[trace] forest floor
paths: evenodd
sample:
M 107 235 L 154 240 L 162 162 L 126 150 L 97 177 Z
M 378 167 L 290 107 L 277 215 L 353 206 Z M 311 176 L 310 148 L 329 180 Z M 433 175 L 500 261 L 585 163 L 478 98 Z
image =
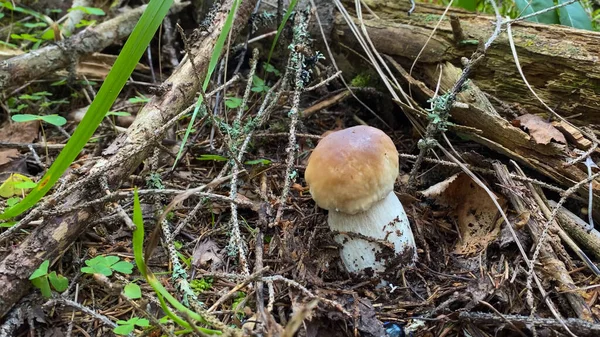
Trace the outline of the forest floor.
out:
M 536 194 L 558 201 L 569 186 L 554 187 L 554 182 L 527 168 L 522 176 L 509 159 L 481 145 L 448 133 L 449 140 L 487 190 L 478 185 L 465 170 L 433 150 L 417 172 L 415 188 L 406 188 L 418 153 L 421 136 L 373 72 L 365 71 L 347 81 L 357 99 L 353 98 L 327 55 L 320 60 L 312 50 L 306 51 L 304 86 L 296 103 L 290 82 L 287 45 L 292 41 L 293 19 L 281 37 L 273 59 L 266 63 L 272 34 L 243 51 L 233 48 L 226 62 L 220 62 L 207 95 L 207 109 L 229 127 L 216 127 L 209 117 L 197 119 L 180 161 L 173 167 L 189 118 L 181 118 L 152 153 L 113 193 L 127 196 L 93 205 L 94 221 L 51 262 L 50 270 L 68 278 L 69 288 L 47 300 L 34 287 L 0 323 L 15 336 L 102 336 L 135 317 L 161 319 L 164 315 L 154 292 L 134 267 L 133 274 L 115 269 L 106 277 L 84 271 L 94 257 L 111 256 L 133 264 L 132 233 L 120 210 L 133 217 L 133 188 L 138 188 L 148 238 L 164 217 L 162 237 L 147 264 L 171 294 L 182 301 L 193 301 L 213 316 L 224 326 L 244 330 L 244 335 L 279 336 L 532 336 L 567 336 L 566 326 L 577 336 L 596 336 L 600 333 L 597 276 L 570 248 L 565 248 L 553 223 L 546 238 L 546 214 L 532 204 Z M 327 212 L 315 206 L 303 176 L 309 155 L 324 133 L 361 124 L 381 128 L 392 138 L 400 154 L 400 176 L 394 189 L 406 209 L 418 248 L 418 261 L 414 267 L 398 268 L 379 276 L 349 275 L 340 261 L 339 249 L 327 224 Z M 0 126 L 0 176 L 4 182 L 17 173 L 38 182 L 80 122 L 82 114 L 110 68 L 110 56 L 119 53 L 116 45 L 103 50 L 78 67 L 36 80 L 16 88 L 4 88 L 3 122 Z M 178 65 L 185 52 L 184 42 L 172 23 L 180 23 L 187 34 L 200 23 L 191 9 L 168 16 L 172 24 L 152 45 L 104 121 L 68 172 L 84 175 L 124 133 L 143 106 Z M 18 107 L 18 114 L 59 114 L 68 120 L 64 126 L 9 120 Z M 34 221 L 0 245 L 0 257 L 7 257 L 41 221 Z M 174 329 L 173 322 L 151 320 L 149 328 L 137 326 L 137 333 L 156 337 Z M 587 199 L 570 194 L 564 205 L 573 211 L 570 219 L 586 218 Z M 140 285 L 143 298 L 131 301 L 118 294 L 129 281 Z M 545 237 L 532 273 L 522 254 L 531 259 L 541 236 Z M 265 101 L 272 103 L 268 114 L 260 120 L 254 119 Z M 20 194 L 20 190 L 8 192 L 0 187 L 4 204 Z M 261 21 L 263 33 L 276 30 L 276 21 Z M 532 127 L 540 132 L 555 132 L 542 123 Z M 530 209 L 518 209 L 515 196 L 524 202 Z M 244 44 L 245 31 L 232 45 Z M 513 226 L 515 234 L 508 229 L 502 211 Z M 247 146 L 236 140 L 250 135 Z M 242 148 L 241 157 L 232 160 L 232 154 Z M 502 168 L 509 166 L 512 174 L 502 175 Z M 41 216 L 52 216 L 53 208 Z

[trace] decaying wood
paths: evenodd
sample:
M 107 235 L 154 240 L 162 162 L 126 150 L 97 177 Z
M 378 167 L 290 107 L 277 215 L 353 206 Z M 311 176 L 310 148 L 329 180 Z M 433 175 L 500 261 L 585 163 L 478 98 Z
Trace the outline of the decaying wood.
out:
M 89 28 L 67 39 L 40 49 L 0 62 L 0 88 L 5 88 L 9 86 L 19 86 L 31 80 L 41 78 L 50 72 L 62 69 L 77 61 L 77 57 L 100 51 L 105 48 L 129 36 L 147 6 L 141 6 L 102 23 L 95 27 Z M 190 2 L 175 2 L 170 12 L 178 12 L 187 6 Z
M 565 289 L 564 295 L 573 310 L 577 315 L 581 319 L 592 321 L 592 314 L 588 308 L 587 304 L 583 297 L 575 291 L 577 287 L 571 277 L 563 261 L 559 258 L 558 253 L 555 247 L 562 249 L 559 239 L 551 233 L 545 241 L 553 241 L 557 244 L 549 243 L 550 244 L 542 243 L 539 259 L 540 265 L 535 271 L 544 273 L 557 282 Z M 547 220 L 535 201 L 531 196 L 532 191 L 528 191 L 522 183 L 513 180 L 510 176 L 507 167 L 499 163 L 495 163 L 493 168 L 497 171 L 497 176 L 505 196 L 507 196 L 517 214 L 530 214 L 525 226 L 536 243 L 541 235 L 543 227 Z M 551 226 L 557 227 L 556 223 L 552 222 Z M 515 191 L 521 191 L 521 193 L 515 193 Z
M 600 260 L 600 232 L 595 229 L 587 230 L 588 224 L 576 215 L 565 208 L 561 206 L 557 217 L 566 232 L 590 252 L 595 258 Z M 549 205 L 554 208 L 558 204 L 554 201 L 549 201 Z
M 117 139 L 113 147 L 118 149 L 115 154 L 108 158 L 101 168 L 96 166 L 95 170 L 106 170 L 104 175 L 111 187 L 117 187 L 133 172 L 148 155 L 163 135 L 155 133 L 164 125 L 192 102 L 200 86 L 199 78 L 204 78 L 216 42 L 234 0 L 226 0 L 216 14 L 210 32 L 201 33 L 192 40 L 191 51 L 195 68 L 188 59 L 180 65 L 164 84 L 165 92 L 152 98 L 138 114 L 136 119 L 122 138 Z M 0 317 L 4 316 L 17 301 L 28 292 L 31 284 L 28 278 L 37 267 L 46 259 L 53 261 L 69 247 L 80 234 L 85 232 L 91 222 L 97 215 L 97 210 L 89 208 L 55 217 L 46 217 L 41 225 L 35 228 L 21 244 L 14 249 L 0 264 Z M 100 188 L 80 188 L 67 197 L 61 206 L 66 208 L 87 200 L 98 198 L 102 193 Z M 256 0 L 243 2 L 238 11 L 232 34 L 237 35 L 248 19 L 256 3 Z
M 564 26 L 539 24 L 527 22 L 517 22 L 512 25 L 514 41 L 525 76 L 541 98 L 553 109 L 576 125 L 600 124 L 600 33 L 569 28 Z M 445 8 L 418 2 L 415 12 L 408 17 L 410 2 L 399 0 L 386 1 L 380 0 L 365 0 L 364 2 L 380 19 L 375 18 L 363 7 L 364 23 L 375 47 L 381 53 L 393 56 L 408 68 L 416 58 L 418 63 L 414 73 L 425 67 L 449 61 L 460 67 L 460 57 L 470 58 L 477 46 L 476 41 L 487 41 L 495 27 L 495 17 L 470 13 L 457 9 L 450 9 L 429 42 L 427 41 Z M 483 91 L 509 103 L 518 103 L 530 113 L 547 113 L 543 106 L 537 101 L 524 84 L 515 65 L 509 45 L 507 34 L 503 32 L 490 47 L 482 64 L 476 70 L 473 80 Z M 338 15 L 333 33 L 336 40 L 362 53 L 345 21 Z M 458 17 L 466 41 L 455 41 L 450 22 L 450 15 Z M 354 1 L 344 0 L 347 9 L 355 9 Z M 420 50 L 427 42 L 427 46 L 417 59 Z
M 473 81 L 458 97 L 459 103 L 451 110 L 451 121 L 464 129 L 450 127 L 451 131 L 505 155 L 567 186 L 587 178 L 587 168 L 582 164 L 564 165 L 577 156 L 572 152 L 572 148 L 587 149 L 592 145 L 573 126 L 563 122 L 557 127 L 567 134 L 569 146 L 555 143 L 537 144 L 528 133 L 511 124 L 512 116 L 500 116 L 485 94 L 489 94 L 505 102 L 518 104 L 531 113 L 546 111 L 525 86 L 516 68 L 505 32 L 496 39 L 475 71 Z M 557 26 L 540 25 L 525 22 L 514 24 L 513 31 L 524 73 L 540 97 L 560 114 L 573 117 L 568 120 L 587 125 L 600 119 L 600 34 Z M 379 18 L 364 13 L 366 29 L 376 49 L 386 55 L 397 71 L 399 80 L 410 89 L 411 93 L 420 106 L 427 106 L 439 81 L 441 93 L 447 92 L 460 77 L 460 57 L 471 57 L 476 46 L 463 46 L 456 42 L 448 19 L 444 19 L 430 41 L 426 42 L 444 9 L 419 3 L 416 13 L 406 16 L 409 4 L 401 1 L 365 1 Z M 456 15 L 460 20 L 463 34 L 466 38 L 485 41 L 492 35 L 495 18 L 464 13 L 459 10 L 450 10 L 449 14 Z M 337 17 L 334 38 L 340 46 L 363 52 L 344 20 Z M 400 103 L 405 112 L 427 122 L 425 110 L 411 108 Z M 411 76 L 407 70 L 427 42 L 427 46 L 420 56 Z M 600 197 L 600 184 L 595 180 L 593 187 L 595 194 Z M 595 209 L 600 206 L 595 197 Z M 573 78 L 579 79 L 575 85 Z

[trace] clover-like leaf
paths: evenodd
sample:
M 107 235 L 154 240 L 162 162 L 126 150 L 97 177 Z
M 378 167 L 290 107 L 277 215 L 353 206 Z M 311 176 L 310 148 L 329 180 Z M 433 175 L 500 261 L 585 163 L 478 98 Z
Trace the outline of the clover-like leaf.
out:
M 142 292 L 141 294 L 141 289 L 138 284 L 132 283 L 128 283 L 124 288 L 123 292 L 128 298 L 133 299 L 137 299 L 141 298 Z
M 111 268 L 115 271 L 125 274 L 131 274 L 133 270 L 133 266 L 132 263 L 125 261 L 121 261 L 111 266 Z
M 48 274 L 49 262 L 49 260 L 45 260 L 33 273 L 30 277 L 29 279 L 32 280 Z
M 49 274 L 48 278 L 51 284 L 55 290 L 61 293 L 68 289 L 68 279 L 62 275 L 59 275 L 54 271 Z

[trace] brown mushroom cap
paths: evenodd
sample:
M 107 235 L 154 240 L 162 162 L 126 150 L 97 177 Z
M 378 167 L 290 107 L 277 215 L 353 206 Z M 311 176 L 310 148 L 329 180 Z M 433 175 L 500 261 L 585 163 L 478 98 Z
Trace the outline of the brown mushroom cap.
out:
M 386 197 L 393 189 L 394 183 L 399 173 L 399 156 L 393 141 L 381 130 L 367 126 L 357 126 L 330 133 L 319 142 L 309 159 L 305 174 L 305 178 L 310 188 L 311 195 L 319 207 L 332 211 L 338 211 L 348 214 L 354 214 L 368 210 L 376 202 Z

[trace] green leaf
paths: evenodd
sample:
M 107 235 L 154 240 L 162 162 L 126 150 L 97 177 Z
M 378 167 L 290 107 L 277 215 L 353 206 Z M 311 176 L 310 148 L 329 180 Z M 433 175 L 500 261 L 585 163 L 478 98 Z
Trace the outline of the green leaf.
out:
M 48 29 L 41 35 L 41 39 L 48 41 L 56 39 L 55 38 L 55 34 L 53 29 Z
M 478 3 L 478 1 L 476 0 L 458 0 L 456 3 L 456 7 L 463 8 L 470 11 L 476 11 Z
M 515 4 L 522 16 L 528 15 L 542 10 L 554 6 L 554 0 L 515 0 Z M 554 10 L 540 14 L 539 14 L 530 18 L 526 19 L 528 21 L 549 24 L 558 24 L 559 20 L 557 12 Z
M 77 6 L 76 7 L 72 7 L 67 11 L 69 12 L 77 10 L 83 11 L 85 13 L 91 15 L 103 16 L 106 15 L 104 11 L 102 9 L 93 7 L 89 7 Z
M 130 116 L 132 115 L 128 112 L 116 111 L 110 111 L 105 115 L 108 116 L 118 116 L 123 117 Z
M 52 294 L 51 290 L 50 285 L 46 276 L 42 277 L 39 277 L 32 280 L 31 281 L 33 285 L 41 291 L 43 297 L 46 298 L 51 298 Z
M 60 293 L 64 292 L 68 287 L 68 279 L 61 275 L 59 275 L 54 271 L 49 274 L 48 278 L 50 282 L 56 291 Z
M 133 265 L 129 262 L 125 261 L 121 261 L 117 263 L 111 266 L 111 267 L 114 271 L 119 272 L 125 274 L 131 274 L 133 270 Z
M 50 264 L 49 260 L 45 260 L 32 274 L 29 278 L 31 280 L 44 276 L 48 274 L 49 262 Z
M 96 270 L 94 268 L 90 267 L 83 267 L 80 269 L 82 273 L 91 274 L 95 274 L 96 272 Z
M 6 202 L 7 206 L 11 207 L 17 203 L 22 199 L 18 197 L 12 197 L 6 200 Z
M 271 163 L 271 161 L 266 159 L 258 159 L 254 160 L 250 160 L 245 162 L 244 164 L 249 165 L 255 165 L 259 164 L 263 165 L 267 165 Z
M 144 259 L 143 251 L 144 235 L 144 228 L 143 217 L 139 197 L 137 191 L 137 187 L 134 190 L 134 195 L 133 216 L 132 220 L 136 227 L 133 233 L 132 238 L 132 242 L 134 255 L 134 259 L 137 267 L 143 277 L 147 279 L 147 271 Z
M 52 115 L 50 115 L 40 116 L 42 120 L 48 123 L 56 126 L 60 126 L 65 125 L 67 121 L 66 120 L 64 117 L 54 114 Z
M 240 107 L 242 103 L 242 99 L 237 97 L 230 97 L 225 99 L 225 104 L 228 108 L 233 109 Z
M 133 332 L 134 328 L 134 325 L 130 324 L 125 324 L 127 325 L 120 325 L 114 328 L 113 331 L 115 334 L 122 335 L 128 335 Z
M 143 96 L 140 96 L 136 97 L 128 99 L 128 102 L 133 104 L 140 103 L 146 103 L 150 101 L 150 98 Z
M 20 215 L 38 202 L 54 185 L 78 155 L 103 119 L 127 81 L 161 23 L 163 19 L 168 12 L 173 0 L 151 0 L 124 46 L 98 93 L 81 122 L 68 142 L 38 185 L 25 199 L 18 204 L 6 210 L 0 215 L 0 219 L 8 219 Z
M 196 159 L 203 161 L 226 161 L 229 160 L 225 157 L 218 155 L 206 154 L 202 154 L 204 155 L 199 155 L 201 156 Z
M 95 273 L 101 274 L 107 276 L 112 276 L 113 272 L 111 268 L 110 267 L 103 264 L 98 264 L 93 267 Z
M 47 27 L 47 24 L 44 22 L 38 22 L 34 23 L 24 23 L 23 26 L 27 28 L 34 28 Z
M 119 257 L 115 256 L 103 256 L 101 261 L 109 266 L 111 266 L 118 262 L 120 259 Z
M 9 228 L 13 226 L 18 222 L 14 221 L 9 221 L 11 222 L 0 223 L 0 228 Z
M 4 198 L 8 198 L 21 195 L 29 190 L 17 187 L 17 185 L 27 182 L 33 182 L 29 177 L 16 173 L 12 173 L 0 186 L 0 196 Z
M 33 35 L 29 34 L 10 34 L 11 38 L 17 40 L 24 40 L 32 42 L 36 42 L 40 41 L 38 38 Z
M 269 63 L 264 63 L 264 70 L 268 73 L 272 73 L 277 76 L 279 76 L 281 75 L 280 71 L 275 68 L 274 66 Z
M 38 184 L 32 181 L 24 181 L 26 182 L 17 183 L 13 186 L 18 189 L 28 189 L 35 188 L 37 185 Z
M 576 2 L 569 5 L 558 8 L 559 14 L 560 24 L 571 27 L 575 28 L 588 30 L 592 31 L 592 26 L 590 18 L 580 3 L 581 2 Z M 562 4 L 568 2 L 567 0 L 558 0 L 558 4 Z
M 38 120 L 40 119 L 39 116 L 30 114 L 17 114 L 12 116 L 11 115 L 11 119 L 16 122 L 28 122 Z
M 130 319 L 130 322 L 133 323 L 138 326 L 143 327 L 147 327 L 149 326 L 149 322 L 147 319 L 136 317 L 132 317 L 134 318 Z
M 133 283 L 128 283 L 124 288 L 123 292 L 128 298 L 133 299 L 138 299 L 142 297 L 141 289 L 137 284 Z

